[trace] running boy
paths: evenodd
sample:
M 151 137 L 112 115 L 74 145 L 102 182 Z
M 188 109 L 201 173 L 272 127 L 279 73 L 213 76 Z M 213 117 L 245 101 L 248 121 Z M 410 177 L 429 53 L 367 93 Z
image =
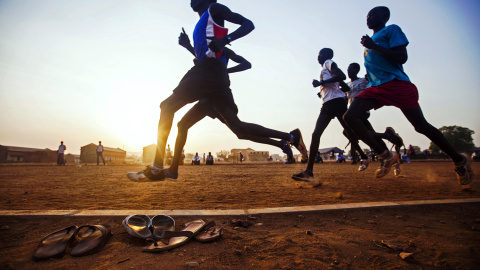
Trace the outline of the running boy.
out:
M 346 86 L 344 82 L 340 82 L 342 87 L 342 91 L 346 92 L 349 103 L 351 105 L 356 96 L 362 92 L 366 88 L 368 84 L 368 80 L 364 78 L 359 78 L 358 74 L 360 70 L 360 65 L 357 63 L 351 63 L 347 70 L 348 77 L 352 80 L 346 84 Z M 375 135 L 378 140 L 383 144 L 382 139 L 386 139 L 395 145 L 395 148 L 398 149 L 403 145 L 403 140 L 391 127 L 387 127 L 385 133 L 376 133 Z M 371 124 L 368 120 L 370 116 L 370 111 L 366 111 L 359 116 L 359 118 L 368 130 L 375 132 Z M 369 156 L 368 159 L 362 159 L 360 169 L 367 166 L 371 162 L 371 158 Z M 358 141 L 356 136 L 352 135 L 352 139 L 357 139 L 357 144 L 351 144 L 351 149 L 352 155 L 357 150 L 354 145 L 358 145 Z M 348 138 L 345 130 L 344 135 Z
M 348 103 L 351 104 L 356 96 L 360 93 L 367 87 L 368 81 L 364 78 L 359 78 L 358 74 L 360 71 L 360 65 L 357 63 L 351 63 L 347 69 L 347 74 L 350 79 L 349 83 L 340 82 L 342 89 L 346 94 L 348 99 Z M 353 143 L 351 146 L 352 164 L 357 164 L 357 159 L 356 152 L 357 150 Z M 370 112 L 366 112 L 360 117 L 365 124 L 371 125 L 368 119 L 370 116 Z M 362 166 L 366 164 L 370 163 L 371 160 L 368 156 L 367 159 L 360 161 Z M 343 134 L 348 138 L 345 129 Z
M 331 60 L 333 57 L 333 50 L 329 48 L 324 48 L 320 50 L 318 57 L 318 61 L 322 68 L 320 77 L 320 81 L 316 80 L 312 82 L 313 87 L 320 87 L 320 92 L 317 94 L 322 97 L 324 102 L 313 133 L 310 147 L 308 163 L 306 170 L 297 174 L 292 175 L 293 180 L 312 182 L 314 177 L 313 168 L 315 160 L 319 147 L 321 136 L 331 120 L 336 117 L 347 132 L 347 136 L 352 133 L 342 118 L 347 109 L 347 102 L 345 98 L 345 94 L 339 87 L 340 82 L 346 79 L 346 77 L 342 70 L 338 68 L 335 62 Z M 353 136 L 348 136 L 352 144 L 358 149 L 363 160 L 368 160 L 368 157 L 366 156 L 358 145 L 358 141 L 353 138 Z M 369 163 L 365 163 L 365 167 L 358 170 L 364 170 Z
M 402 66 L 407 60 L 408 56 L 406 48 L 409 42 L 399 26 L 395 25 L 385 26 L 390 16 L 390 12 L 387 7 L 379 6 L 370 10 L 367 16 L 367 27 L 373 30 L 374 34 L 371 39 L 368 35 L 362 37 L 361 43 L 365 48 L 365 65 L 369 81 L 368 87 L 356 97 L 346 114 L 344 118 L 347 123 L 362 140 L 378 153 L 380 153 L 381 164 L 375 175 L 379 178 L 385 176 L 390 171 L 391 167 L 398 159 L 398 153 L 390 153 L 385 144 L 376 139 L 374 131 L 369 131 L 359 118 L 363 113 L 372 109 L 378 109 L 384 106 L 394 106 L 401 109 L 408 121 L 412 124 L 416 131 L 426 136 L 453 159 L 459 184 L 464 185 L 470 184 L 474 175 L 470 165 L 470 156 L 458 153 L 438 129 L 427 122 L 418 103 L 418 92 L 416 86 L 411 83 Z
M 235 13 L 215 0 L 191 0 L 191 8 L 200 15 L 200 19 L 196 26 L 193 34 L 194 46 L 184 46 L 195 55 L 197 60 L 195 65 L 184 77 L 171 96 L 161 103 L 161 112 L 158 130 L 157 151 L 154 164 L 141 172 L 127 174 L 128 178 L 133 181 L 152 180 L 162 180 L 166 178 L 177 179 L 178 157 L 174 157 L 175 164 L 172 169 L 163 170 L 164 149 L 171 127 L 174 113 L 186 104 L 199 100 L 195 110 L 202 112 L 201 114 L 189 113 L 179 122 L 179 131 L 175 147 L 175 153 L 179 153 L 184 146 L 189 128 L 211 112 L 222 121 L 240 138 L 278 146 L 291 155 L 290 142 L 300 149 L 305 148 L 302 140 L 300 131 L 296 129 L 291 134 L 268 129 L 258 125 L 242 122 L 237 117 L 238 110 L 235 104 L 229 87 L 230 83 L 226 66 L 227 60 L 225 45 L 251 32 L 254 28 L 253 23 L 239 14 Z M 224 28 L 225 21 L 241 25 L 237 30 L 228 35 L 228 29 Z M 269 138 L 278 138 L 282 141 L 275 141 Z

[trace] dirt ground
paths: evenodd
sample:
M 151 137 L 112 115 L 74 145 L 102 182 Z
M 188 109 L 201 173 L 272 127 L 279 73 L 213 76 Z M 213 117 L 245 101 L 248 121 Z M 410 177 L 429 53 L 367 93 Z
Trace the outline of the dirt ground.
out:
M 224 238 L 214 243 L 203 244 L 192 241 L 179 248 L 159 254 L 142 253 L 141 248 L 146 245 L 144 241 L 131 237 L 121 225 L 122 217 L 0 217 L 0 269 L 153 269 L 186 269 L 189 262 L 197 262 L 195 269 L 480 269 L 480 203 L 379 208 L 284 214 L 267 214 L 251 216 L 175 217 L 178 231 L 187 222 L 197 218 L 212 219 L 225 228 Z M 457 183 L 451 162 L 413 162 L 402 166 L 401 177 L 394 177 L 393 172 L 381 179 L 375 179 L 373 175 L 378 163 L 374 163 L 364 172 L 357 172 L 358 167 L 347 164 L 325 163 L 315 165 L 315 174 L 323 185 L 313 188 L 306 183 L 293 181 L 289 176 L 304 169 L 303 163 L 293 165 L 261 163 L 181 167 L 179 179 L 157 182 L 135 183 L 125 178 L 126 172 L 142 170 L 142 166 L 20 166 L 0 166 L 0 202 L 2 210 L 63 210 L 102 209 L 133 210 L 177 209 L 244 209 L 367 202 L 471 198 L 480 198 L 480 163 L 473 163 L 473 169 L 477 174 L 469 189 L 465 190 Z M 85 257 L 75 258 L 68 255 L 61 259 L 53 259 L 42 262 L 33 262 L 30 257 L 43 236 L 69 225 L 110 224 L 114 235 L 99 253 Z M 247 228 L 235 227 L 229 223 L 234 218 L 248 219 L 253 225 Z M 401 252 L 414 254 L 405 260 L 400 257 Z

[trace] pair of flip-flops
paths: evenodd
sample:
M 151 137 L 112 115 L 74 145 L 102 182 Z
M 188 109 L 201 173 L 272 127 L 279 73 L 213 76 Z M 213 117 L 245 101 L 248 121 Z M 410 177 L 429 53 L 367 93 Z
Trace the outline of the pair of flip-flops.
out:
M 85 225 L 81 227 L 73 226 L 68 227 L 45 236 L 40 242 L 32 258 L 37 261 L 53 258 L 62 258 L 66 253 L 68 248 L 72 245 L 74 245 L 70 252 L 70 256 L 83 256 L 93 254 L 100 251 L 112 234 L 110 225 Z
M 147 240 L 152 243 L 148 246 L 143 248 L 142 251 L 147 252 L 159 252 L 169 250 L 183 245 L 193 238 L 197 241 L 205 243 L 214 241 L 220 238 L 223 232 L 223 228 L 215 227 L 216 223 L 212 221 L 207 224 L 202 220 L 197 220 L 187 223 L 181 231 L 174 231 L 175 227 L 175 221 L 170 216 L 164 215 L 158 215 L 151 219 L 145 215 L 134 215 L 124 218 L 123 225 L 129 234 L 135 237 Z

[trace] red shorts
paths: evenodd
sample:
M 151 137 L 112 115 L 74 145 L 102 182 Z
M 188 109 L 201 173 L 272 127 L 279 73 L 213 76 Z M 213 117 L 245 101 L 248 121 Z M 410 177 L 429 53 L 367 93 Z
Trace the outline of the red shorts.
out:
M 395 79 L 391 81 L 380 85 L 367 88 L 355 97 L 358 98 L 367 98 L 376 99 L 381 105 L 374 109 L 378 109 L 384 106 L 394 106 L 401 109 L 411 109 L 419 107 L 418 99 L 419 99 L 418 91 L 416 87 L 413 83 L 406 81 L 402 81 Z

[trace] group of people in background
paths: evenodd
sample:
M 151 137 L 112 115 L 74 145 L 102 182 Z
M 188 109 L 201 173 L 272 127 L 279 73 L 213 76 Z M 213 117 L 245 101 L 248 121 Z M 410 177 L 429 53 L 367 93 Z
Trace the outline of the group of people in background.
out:
M 66 146 L 62 140 L 61 143 L 58 148 L 57 153 L 57 165 L 61 166 L 62 165 L 66 165 L 66 160 L 65 156 Z M 104 152 L 104 148 L 101 141 L 99 141 L 99 143 L 96 148 L 97 165 L 98 167 L 100 159 L 102 160 L 104 167 L 106 164 L 103 152 Z
M 205 163 L 207 165 L 214 165 L 214 158 L 210 151 L 206 157 L 204 152 L 203 157 L 203 163 Z M 192 165 L 200 165 L 201 163 L 201 159 L 197 151 L 194 157 L 193 155 L 192 161 Z

